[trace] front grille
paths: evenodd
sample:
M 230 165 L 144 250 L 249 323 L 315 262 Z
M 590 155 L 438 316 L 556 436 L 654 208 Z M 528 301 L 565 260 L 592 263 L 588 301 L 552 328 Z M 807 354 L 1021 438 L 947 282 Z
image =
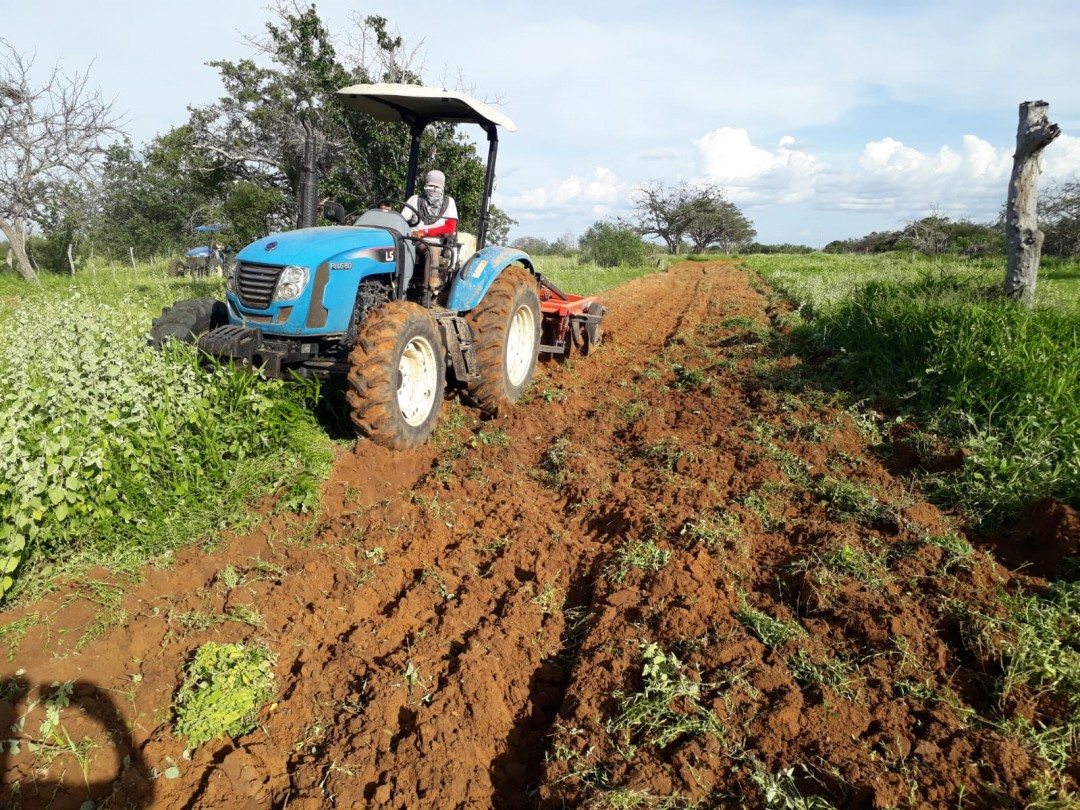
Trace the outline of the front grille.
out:
M 235 280 L 237 293 L 240 301 L 245 307 L 256 309 L 268 309 L 284 267 L 242 262 L 238 266 Z

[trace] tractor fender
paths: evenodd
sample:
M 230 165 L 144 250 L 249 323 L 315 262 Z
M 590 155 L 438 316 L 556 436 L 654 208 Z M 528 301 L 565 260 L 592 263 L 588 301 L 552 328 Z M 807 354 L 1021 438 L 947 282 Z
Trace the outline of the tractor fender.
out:
M 520 263 L 531 273 L 535 274 L 533 263 L 527 254 L 519 250 L 505 247 L 485 247 L 470 258 L 452 283 L 446 309 L 462 312 L 471 310 L 479 304 L 494 281 L 505 268 L 514 263 Z

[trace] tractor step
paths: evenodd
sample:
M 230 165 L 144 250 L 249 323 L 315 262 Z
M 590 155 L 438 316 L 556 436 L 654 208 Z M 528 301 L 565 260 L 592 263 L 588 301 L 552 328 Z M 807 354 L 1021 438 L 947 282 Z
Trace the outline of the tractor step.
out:
M 432 314 L 438 325 L 443 342 L 450 357 L 456 379 L 462 383 L 478 379 L 480 375 L 479 366 L 474 347 L 472 330 L 465 319 L 448 311 L 433 311 Z

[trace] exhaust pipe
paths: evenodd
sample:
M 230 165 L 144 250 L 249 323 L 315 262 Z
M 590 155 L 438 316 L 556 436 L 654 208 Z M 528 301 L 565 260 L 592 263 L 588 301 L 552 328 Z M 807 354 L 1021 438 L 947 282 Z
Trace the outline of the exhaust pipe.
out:
M 313 126 L 306 118 L 303 122 L 305 133 L 304 153 L 298 190 L 299 204 L 297 228 L 315 227 L 317 219 L 319 190 L 317 165 L 318 137 Z

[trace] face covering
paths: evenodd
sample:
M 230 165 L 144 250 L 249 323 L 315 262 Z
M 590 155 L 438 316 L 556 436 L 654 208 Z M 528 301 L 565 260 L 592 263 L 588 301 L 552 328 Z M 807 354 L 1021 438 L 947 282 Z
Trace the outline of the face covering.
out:
M 446 198 L 442 188 L 432 185 L 428 185 L 423 188 L 419 201 L 418 208 L 421 218 L 425 225 L 431 225 L 443 216 L 446 206 Z

